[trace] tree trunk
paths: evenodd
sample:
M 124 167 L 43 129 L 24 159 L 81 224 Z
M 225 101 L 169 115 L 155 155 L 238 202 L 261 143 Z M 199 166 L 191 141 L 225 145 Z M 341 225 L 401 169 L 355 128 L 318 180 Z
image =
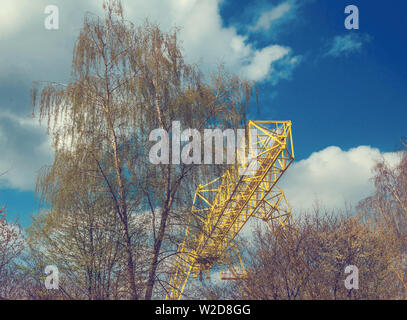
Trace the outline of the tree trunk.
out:
M 127 215 L 126 218 L 126 224 L 124 225 L 124 229 L 126 245 L 127 263 L 127 269 L 129 278 L 131 293 L 131 299 L 133 300 L 137 300 L 139 299 L 135 282 L 133 254 L 132 253 L 131 240 L 130 236 L 128 232 L 127 219 Z
M 123 181 L 121 163 L 120 157 L 118 153 L 117 139 L 112 123 L 108 120 L 110 125 L 113 142 L 114 160 L 114 164 L 116 172 L 117 180 L 120 192 L 121 212 L 121 219 L 123 224 L 123 228 L 124 238 L 126 244 L 127 266 L 127 271 L 129 279 L 130 284 L 131 296 L 132 300 L 138 300 L 138 296 L 137 289 L 135 282 L 134 267 L 134 263 L 132 250 L 131 239 L 128 228 L 128 216 L 126 198 L 126 193 Z
M 154 244 L 154 248 L 150 268 L 145 297 L 146 300 L 152 300 L 152 294 L 155 282 L 156 272 L 158 264 L 158 258 L 160 251 L 165 232 L 167 219 L 169 214 L 169 207 L 167 206 L 164 211 L 161 217 L 160 227 L 157 238 Z

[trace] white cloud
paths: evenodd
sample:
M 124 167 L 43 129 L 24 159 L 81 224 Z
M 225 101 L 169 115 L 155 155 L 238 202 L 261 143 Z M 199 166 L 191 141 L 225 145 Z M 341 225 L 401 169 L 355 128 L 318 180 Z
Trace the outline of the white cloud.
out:
M 279 20 L 285 16 L 293 9 L 293 5 L 290 1 L 286 1 L 276 6 L 270 10 L 269 10 L 262 12 L 259 18 L 254 26 L 249 27 L 249 29 L 253 31 L 264 30 L 266 31 L 269 30 L 273 23 L 274 23 Z
M 364 43 L 370 41 L 370 36 L 366 35 L 361 35 L 354 33 L 350 33 L 343 36 L 337 36 L 331 41 L 328 52 L 325 54 L 329 56 L 337 57 L 345 55 L 345 56 L 352 53 L 356 53 L 361 51 Z
M 400 158 L 400 153 L 381 153 L 378 149 L 367 146 L 361 146 L 345 151 L 335 146 L 331 146 L 318 152 L 313 153 L 309 158 L 294 163 L 285 173 L 280 184 L 286 193 L 287 199 L 291 207 L 297 212 L 304 210 L 311 210 L 317 201 L 323 206 L 328 209 L 341 208 L 347 203 L 353 205 L 357 204 L 358 201 L 370 195 L 374 192 L 374 187 L 372 179 L 373 174 L 372 170 L 377 161 L 383 159 L 391 165 L 395 165 Z
M 251 63 L 243 68 L 243 73 L 247 74 L 248 78 L 252 79 L 256 81 L 262 80 L 269 74 L 272 67 L 272 63 L 282 58 L 288 54 L 290 50 L 288 48 L 276 45 L 267 47 L 254 53 L 254 56 Z
M 255 81 L 262 81 L 269 78 L 274 84 L 280 79 L 285 78 L 289 78 L 293 70 L 301 60 L 300 56 L 292 57 L 290 48 L 277 45 L 272 45 L 256 51 L 253 54 L 253 58 L 250 63 L 242 68 L 241 71 L 246 77 Z

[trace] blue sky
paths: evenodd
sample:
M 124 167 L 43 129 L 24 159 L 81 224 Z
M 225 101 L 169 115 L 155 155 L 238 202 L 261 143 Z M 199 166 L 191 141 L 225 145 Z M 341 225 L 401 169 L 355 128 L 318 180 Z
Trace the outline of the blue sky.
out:
M 146 17 L 158 22 L 165 29 L 175 24 L 181 27 L 186 57 L 191 62 L 202 60 L 202 69 L 211 70 L 216 63 L 223 62 L 232 71 L 257 81 L 260 92 L 260 113 L 253 109 L 250 117 L 254 119 L 292 120 L 296 155 L 296 162 L 283 181 L 289 200 L 297 210 L 309 209 L 315 199 L 324 202 L 328 208 L 339 207 L 345 200 L 354 203 L 372 192 L 371 170 L 376 160 L 383 158 L 390 163 L 396 163 L 398 155 L 394 152 L 400 144 L 400 138 L 406 136 L 407 100 L 407 62 L 406 21 L 407 3 L 400 1 L 285 0 L 279 1 L 193 0 L 143 1 L 123 1 L 129 20 L 139 23 Z M 8 171 L 0 180 L 0 203 L 6 203 L 10 219 L 18 218 L 24 227 L 29 225 L 29 216 L 37 211 L 38 207 L 34 200 L 34 187 L 36 174 L 41 166 L 52 161 L 52 151 L 44 129 L 31 116 L 29 92 L 33 80 L 48 80 L 64 82 L 68 80 L 73 45 L 85 11 L 100 13 L 101 1 L 51 1 L 59 7 L 60 29 L 51 31 L 44 29 L 46 0 L 2 0 L 0 7 L 0 149 L 7 153 L 0 158 L 0 172 Z M 346 5 L 359 6 L 360 30 L 347 30 L 344 25 Z

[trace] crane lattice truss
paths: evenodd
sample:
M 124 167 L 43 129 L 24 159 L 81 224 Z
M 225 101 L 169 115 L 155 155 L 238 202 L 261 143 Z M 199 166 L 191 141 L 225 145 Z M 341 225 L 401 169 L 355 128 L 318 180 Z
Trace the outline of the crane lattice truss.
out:
M 170 279 L 170 286 L 166 299 L 180 299 L 191 272 L 195 278 L 203 273 L 208 273 L 215 263 L 229 265 L 229 271 L 221 270 L 221 279 L 234 279 L 244 276 L 245 272 L 239 256 L 241 266 L 237 268 L 233 266 L 229 259 L 231 249 L 235 248 L 233 240 L 242 228 L 251 217 L 257 217 L 267 222 L 272 230 L 279 227 L 288 228 L 293 227 L 291 212 L 286 200 L 283 190 L 277 187 L 277 183 L 294 159 L 294 153 L 292 140 L 291 121 L 249 121 L 247 127 L 249 131 L 249 141 L 253 141 L 253 133 L 257 134 L 257 138 L 254 143 L 249 144 L 249 150 L 255 147 L 257 151 L 257 165 L 250 175 L 241 175 L 238 168 L 234 167 L 228 170 L 220 177 L 204 185 L 199 185 L 195 193 L 192 211 L 185 234 L 184 240 L 178 247 Z

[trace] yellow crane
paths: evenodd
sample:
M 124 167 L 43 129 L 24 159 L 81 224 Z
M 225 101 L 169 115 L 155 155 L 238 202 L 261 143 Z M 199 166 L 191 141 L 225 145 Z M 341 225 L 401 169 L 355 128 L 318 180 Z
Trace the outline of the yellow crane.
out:
M 208 272 L 217 263 L 229 264 L 229 270 L 221 269 L 221 279 L 236 279 L 243 276 L 245 272 L 238 252 L 240 267 L 236 269 L 230 261 L 231 250 L 236 249 L 233 242 L 236 236 L 250 218 L 257 217 L 268 223 L 269 227 L 273 230 L 280 227 L 288 229 L 293 227 L 292 215 L 283 190 L 277 187 L 277 183 L 294 159 L 294 152 L 292 138 L 291 121 L 249 121 L 247 127 L 249 134 L 249 151 L 255 148 L 257 164 L 250 175 L 244 175 L 235 167 L 229 169 L 220 177 L 204 185 L 199 185 L 196 190 L 191 213 L 183 241 L 178 247 L 169 281 L 169 290 L 165 299 L 180 299 L 191 272 L 194 278 Z M 252 140 L 254 134 L 258 138 Z M 246 167 L 251 167 L 249 162 Z

